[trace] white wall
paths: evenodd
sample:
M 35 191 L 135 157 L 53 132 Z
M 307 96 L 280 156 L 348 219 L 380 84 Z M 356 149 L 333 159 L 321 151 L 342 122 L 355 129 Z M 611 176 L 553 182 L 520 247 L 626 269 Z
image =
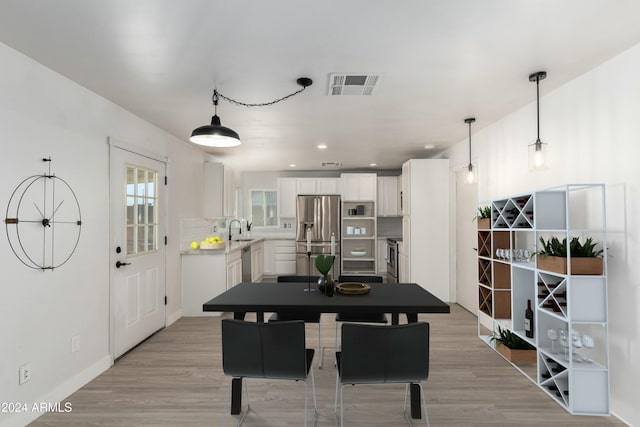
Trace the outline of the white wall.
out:
M 8 47 L 0 43 L 0 61 L 2 68 L 0 82 L 0 183 L 0 201 L 3 211 L 15 187 L 28 176 L 44 173 L 47 169 L 40 158 L 52 156 L 52 171 L 67 181 L 76 192 L 82 211 L 83 227 L 78 249 L 68 263 L 52 272 L 32 270 L 21 264 L 11 251 L 3 229 L 0 238 L 0 263 L 2 274 L 0 281 L 0 402 L 57 402 L 110 366 L 112 359 L 109 353 L 109 173 L 107 136 L 168 158 L 169 189 L 168 232 L 169 240 L 166 269 L 169 304 L 166 312 L 170 322 L 180 317 L 181 305 L 179 238 L 179 218 L 202 216 L 202 161 L 210 157 Z M 0 413 L 0 425 L 22 425 L 39 415 L 29 413 L 20 415 Z M 30 361 L 33 374 L 32 381 L 18 387 L 18 367 Z M 81 351 L 70 353 L 71 336 L 81 334 Z
M 478 200 L 482 201 L 569 183 L 605 183 L 607 192 L 608 266 L 612 410 L 620 418 L 633 425 L 640 425 L 640 408 L 637 404 L 638 386 L 640 382 L 640 308 L 640 196 L 640 137 L 640 44 L 552 92 L 546 95 L 541 82 L 541 139 L 551 147 L 550 169 L 542 172 L 528 172 L 527 144 L 533 143 L 536 136 L 536 106 L 534 102 L 474 134 L 472 139 L 476 162 L 480 165 L 478 181 Z M 466 139 L 444 154 L 453 165 L 465 163 L 468 148 Z M 553 79 L 553 70 L 549 70 L 548 79 Z M 469 285 L 475 293 L 476 282 Z M 524 70 L 523 79 L 532 70 Z M 482 111 L 476 111 L 477 117 L 481 118 Z

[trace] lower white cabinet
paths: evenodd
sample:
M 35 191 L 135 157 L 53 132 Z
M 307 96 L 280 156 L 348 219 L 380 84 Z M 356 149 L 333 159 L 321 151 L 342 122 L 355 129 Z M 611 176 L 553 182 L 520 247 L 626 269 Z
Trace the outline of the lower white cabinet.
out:
M 264 241 L 263 257 L 264 261 L 263 276 L 294 275 L 296 271 L 295 244 L 295 240 L 293 239 L 268 239 Z
M 251 278 L 252 282 L 258 282 L 262 281 L 264 273 L 264 242 L 259 242 L 251 245 Z
M 278 240 L 274 241 L 274 271 L 275 275 L 292 275 L 296 274 L 296 254 L 295 239 L 289 240 Z
M 222 252 L 218 254 L 183 254 L 182 259 L 182 312 L 183 316 L 208 316 L 221 315 L 217 312 L 202 312 L 202 305 L 209 300 L 219 295 L 227 289 L 226 277 L 221 273 L 225 271 L 226 263 L 226 256 Z
M 240 249 L 229 252 L 226 257 L 226 288 L 229 289 L 237 284 L 242 282 L 242 270 L 241 251 Z

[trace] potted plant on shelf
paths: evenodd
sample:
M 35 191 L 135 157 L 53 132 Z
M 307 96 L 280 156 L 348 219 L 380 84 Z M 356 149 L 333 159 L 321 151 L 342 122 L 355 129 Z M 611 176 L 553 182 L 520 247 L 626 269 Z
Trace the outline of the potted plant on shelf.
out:
M 319 290 L 323 292 L 329 297 L 333 297 L 335 293 L 335 283 L 331 277 L 330 271 L 333 265 L 336 256 L 326 255 L 321 254 L 316 257 L 315 264 L 317 269 L 322 275 L 318 282 L 318 286 Z
M 478 221 L 478 229 L 487 229 L 487 230 L 491 228 L 491 206 L 486 206 L 482 207 L 478 207 L 478 213 L 474 219 Z
M 576 275 L 603 275 L 603 249 L 596 249 L 597 245 L 590 236 L 582 244 L 578 237 L 572 237 L 568 245 L 566 237 L 561 241 L 556 237 L 552 237 L 546 241 L 540 236 L 541 249 L 535 252 L 537 263 L 539 269 L 562 274 L 567 274 L 568 270 L 567 265 L 567 256 L 571 256 L 571 274 Z
M 498 325 L 498 334 L 491 335 L 491 341 L 497 341 L 496 349 L 503 357 L 515 364 L 535 364 L 537 355 L 534 347 L 517 335 L 507 329 L 503 329 Z

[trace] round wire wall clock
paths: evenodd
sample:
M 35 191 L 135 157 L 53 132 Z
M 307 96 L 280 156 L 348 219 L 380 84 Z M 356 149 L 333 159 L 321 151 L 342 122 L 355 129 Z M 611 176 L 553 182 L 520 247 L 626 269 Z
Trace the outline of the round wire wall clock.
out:
M 82 225 L 80 206 L 74 191 L 66 181 L 51 172 L 51 157 L 41 159 L 49 164 L 48 172 L 26 178 L 15 188 L 8 203 L 4 221 L 9 244 L 13 252 L 22 263 L 30 268 L 44 270 L 53 270 L 65 264 L 75 252 L 79 242 Z

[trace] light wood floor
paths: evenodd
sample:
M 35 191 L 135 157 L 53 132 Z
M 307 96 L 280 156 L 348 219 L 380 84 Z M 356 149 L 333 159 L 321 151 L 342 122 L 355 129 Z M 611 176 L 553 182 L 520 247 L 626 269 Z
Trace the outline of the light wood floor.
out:
M 220 426 L 229 379 L 221 371 L 220 318 L 182 318 L 132 351 L 103 374 L 68 398 L 74 410 L 69 413 L 48 413 L 36 420 L 31 426 Z M 420 315 L 420 319 L 431 322 L 431 360 L 430 377 L 424 384 L 431 426 L 625 426 L 614 417 L 572 416 L 477 338 L 476 318 L 457 305 L 453 305 L 451 314 Z M 302 426 L 304 389 L 303 383 L 253 380 L 249 382 L 249 391 L 253 410 L 244 423 L 248 426 Z M 405 426 L 401 411 L 404 395 L 404 386 L 352 386 L 345 389 L 345 424 L 351 426 Z M 330 351 L 326 351 L 323 370 L 317 369 L 317 359 L 314 364 L 319 414 L 317 426 L 334 426 L 333 406 L 335 387 L 335 374 Z M 323 344 L 333 346 L 335 326 L 332 315 L 324 314 L 323 319 Z M 307 325 L 307 345 L 317 345 L 317 325 Z M 225 415 L 226 426 L 236 425 L 231 416 Z

